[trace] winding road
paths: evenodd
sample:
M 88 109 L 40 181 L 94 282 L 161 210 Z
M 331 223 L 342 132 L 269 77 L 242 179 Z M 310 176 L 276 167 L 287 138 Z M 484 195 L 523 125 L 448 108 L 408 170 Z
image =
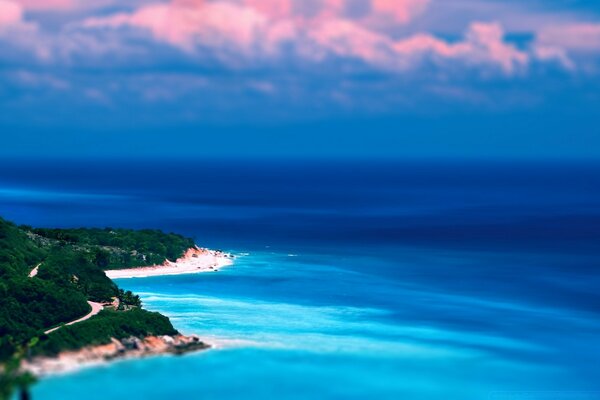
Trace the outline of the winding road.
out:
M 96 315 L 101 311 L 103 310 L 103 304 L 89 301 L 88 302 L 92 309 L 90 313 L 81 318 L 76 320 L 59 326 L 48 330 L 43 333 L 48 334 L 49 334 L 63 327 L 64 326 L 68 326 L 87 320 Z
M 49 334 L 63 327 L 64 326 L 68 326 L 87 320 L 96 315 L 104 308 L 103 304 L 89 301 L 87 303 L 90 305 L 91 309 L 90 313 L 89 313 L 83 317 L 65 324 L 61 324 L 61 325 L 50 329 L 45 331 L 44 334 Z M 35 277 L 38 274 L 39 268 L 43 263 L 39 263 L 37 266 L 32 269 L 28 276 L 31 278 Z

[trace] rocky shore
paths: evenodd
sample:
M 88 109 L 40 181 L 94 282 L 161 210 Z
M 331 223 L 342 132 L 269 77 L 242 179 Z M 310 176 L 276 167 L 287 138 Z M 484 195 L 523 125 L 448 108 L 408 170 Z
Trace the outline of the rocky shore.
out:
M 119 359 L 141 358 L 155 355 L 168 354 L 178 355 L 207 349 L 211 347 L 195 336 L 175 335 L 177 336 L 152 336 L 141 338 L 134 337 L 118 340 L 113 338 L 110 343 L 102 345 L 86 347 L 80 350 L 63 352 L 55 357 L 36 357 L 23 362 L 22 369 L 40 377 L 72 371 L 87 366 L 96 365 Z

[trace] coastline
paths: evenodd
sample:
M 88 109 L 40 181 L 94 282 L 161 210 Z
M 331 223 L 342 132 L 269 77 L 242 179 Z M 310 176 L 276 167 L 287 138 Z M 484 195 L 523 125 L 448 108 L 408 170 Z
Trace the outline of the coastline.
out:
M 208 272 L 217 272 L 222 268 L 233 264 L 234 256 L 225 252 L 196 247 L 187 250 L 182 257 L 173 262 L 167 260 L 161 265 L 150 266 L 116 270 L 108 270 L 104 273 L 111 279 L 143 278 L 148 277 L 174 275 L 192 274 Z
M 131 337 L 127 339 L 119 340 L 112 338 L 110 343 L 101 345 L 87 346 L 82 349 L 62 352 L 54 357 L 43 356 L 23 361 L 21 366 L 22 370 L 28 372 L 37 377 L 43 377 L 73 372 L 84 368 L 96 366 L 119 360 L 137 359 L 161 355 L 178 355 L 220 347 L 205 342 L 195 335 L 186 336 L 181 334 L 173 336 L 163 336 Z M 171 275 L 194 274 L 208 272 L 216 272 L 220 269 L 233 264 L 234 256 L 225 252 L 203 248 L 197 246 L 187 250 L 182 257 L 173 262 L 167 260 L 161 265 L 104 271 L 109 279 L 140 278 Z
M 22 370 L 30 373 L 39 378 L 78 371 L 83 368 L 96 366 L 119 360 L 137 359 L 161 355 L 182 355 L 187 353 L 210 349 L 212 346 L 204 342 L 197 336 L 174 335 L 176 336 L 149 336 L 142 339 L 135 337 L 121 340 L 111 339 L 111 343 L 94 346 L 88 346 L 78 350 L 62 352 L 55 357 L 36 357 L 30 360 L 24 360 L 21 365 Z

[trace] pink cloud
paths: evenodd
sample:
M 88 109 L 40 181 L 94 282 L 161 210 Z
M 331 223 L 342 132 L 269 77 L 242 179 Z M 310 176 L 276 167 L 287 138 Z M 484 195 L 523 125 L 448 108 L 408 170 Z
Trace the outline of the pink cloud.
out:
M 75 5 L 74 0 L 16 0 L 24 9 L 29 10 L 39 11 L 54 10 L 66 10 L 74 7 Z
M 321 18 L 329 18 L 336 17 L 340 15 L 345 11 L 346 7 L 346 0 L 323 0 L 320 6 L 321 6 L 320 10 L 318 14 Z
M 498 64 L 503 70 L 510 73 L 519 66 L 526 65 L 529 60 L 528 54 L 519 50 L 514 46 L 504 41 L 504 32 L 500 24 L 494 23 L 473 23 L 467 32 L 466 50 L 472 60 L 482 62 L 489 62 Z
M 383 70 L 398 72 L 418 68 L 425 60 L 441 66 L 453 61 L 464 66 L 493 68 L 509 76 L 525 70 L 532 61 L 546 62 L 557 61 L 566 68 L 570 68 L 568 57 L 558 48 L 536 46 L 523 51 L 507 41 L 501 24 L 476 22 L 469 26 L 462 39 L 449 41 L 427 33 L 419 33 L 400 38 L 373 27 L 370 20 L 345 18 L 346 0 L 322 0 L 319 4 L 320 12 L 312 16 L 297 14 L 297 4 L 289 0 L 175 0 L 170 3 L 156 3 L 143 6 L 131 13 L 122 13 L 100 18 L 92 18 L 85 21 L 84 28 L 99 28 L 132 27 L 148 31 L 155 40 L 169 44 L 191 54 L 199 55 L 207 51 L 232 67 L 241 67 L 248 64 L 282 57 L 285 49 L 310 62 L 320 62 L 328 58 L 353 59 Z M 374 9 L 378 12 L 390 11 L 397 21 L 407 21 L 426 4 L 428 0 L 372 0 Z
M 278 44 L 295 36 L 295 28 L 289 20 L 279 22 L 251 7 L 229 2 L 185 1 L 166 4 L 156 4 L 145 6 L 131 14 L 122 13 L 105 18 L 89 18 L 83 25 L 87 27 L 108 27 L 131 26 L 149 30 L 156 39 L 193 53 L 199 47 L 209 48 L 221 52 L 236 52 L 250 56 L 265 53 L 274 53 Z
M 430 0 L 372 0 L 372 9 L 374 13 L 391 16 L 397 22 L 406 23 L 413 19 L 417 15 L 424 11 Z
M 537 37 L 537 42 L 542 45 L 565 49 L 578 52 L 600 52 L 600 24 L 584 23 L 570 23 L 572 24 L 557 25 L 541 29 Z
M 326 55 L 331 54 L 344 57 L 356 58 L 371 64 L 382 66 L 390 65 L 393 61 L 392 41 L 387 37 L 364 28 L 348 20 L 336 19 L 332 19 L 310 28 L 308 34 L 309 43 L 306 43 L 306 48 L 312 49 L 312 52 L 303 51 L 306 56 L 316 59 L 323 59 Z
M 17 49 L 31 54 L 40 60 L 46 61 L 50 59 L 51 55 L 45 38 L 39 35 L 40 32 L 37 24 L 26 20 L 24 10 L 22 6 L 16 2 L 5 0 L 0 0 L 0 44 L 3 50 L 7 50 L 10 48 Z
M 278 18 L 289 17 L 293 15 L 294 11 L 294 5 L 292 0 L 244 0 L 243 3 L 246 6 L 254 9 L 260 13 L 266 15 L 271 18 Z
M 352 22 L 341 20 L 332 20 L 311 30 L 310 37 L 317 45 L 321 52 L 328 52 L 344 57 L 356 58 L 373 65 L 389 70 L 403 70 L 416 67 L 422 59 L 429 57 L 439 61 L 448 60 L 458 61 L 471 65 L 486 65 L 499 67 L 504 73 L 512 74 L 520 67 L 526 67 L 530 60 L 530 55 L 505 42 L 503 30 L 500 25 L 493 23 L 475 23 L 471 25 L 462 41 L 451 43 L 428 34 L 418 34 L 396 41 L 385 35 L 371 31 Z
M 496 23 L 484 23 L 478 22 L 471 24 L 462 41 L 451 43 L 427 34 L 419 34 L 395 43 L 394 48 L 400 54 L 410 57 L 429 55 L 439 59 L 458 60 L 471 65 L 489 65 L 498 67 L 507 74 L 512 74 L 520 67 L 526 67 L 532 57 L 527 53 L 504 41 L 504 33 L 502 27 Z
M 0 27 L 5 26 L 13 25 L 21 23 L 23 19 L 23 10 L 21 6 L 17 3 L 10 1 L 0 0 Z
M 556 62 L 561 65 L 567 70 L 571 70 L 572 71 L 576 69 L 576 66 L 573 60 L 568 55 L 566 50 L 558 47 L 542 45 L 538 44 L 533 47 L 533 49 L 536 59 L 545 62 Z

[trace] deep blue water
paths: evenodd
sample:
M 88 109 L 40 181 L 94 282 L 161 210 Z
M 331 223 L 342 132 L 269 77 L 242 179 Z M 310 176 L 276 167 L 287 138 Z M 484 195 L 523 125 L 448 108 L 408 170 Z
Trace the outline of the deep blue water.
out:
M 200 245 L 226 249 L 241 255 L 234 266 L 219 273 L 120 281 L 119 285 L 142 294 L 146 307 L 167 314 L 183 333 L 197 333 L 227 348 L 177 358 L 165 357 L 120 363 L 42 381 L 34 390 L 34 399 L 80 399 L 84 389 L 87 399 L 122 398 L 132 393 L 143 399 L 197 398 L 202 399 L 300 399 L 311 398 L 338 399 L 485 399 L 489 398 L 600 399 L 600 165 L 543 163 L 367 163 L 299 161 L 175 162 L 167 159 L 152 162 L 84 161 L 0 162 L 0 215 L 19 223 L 40 226 L 77 226 L 150 227 L 192 235 Z

